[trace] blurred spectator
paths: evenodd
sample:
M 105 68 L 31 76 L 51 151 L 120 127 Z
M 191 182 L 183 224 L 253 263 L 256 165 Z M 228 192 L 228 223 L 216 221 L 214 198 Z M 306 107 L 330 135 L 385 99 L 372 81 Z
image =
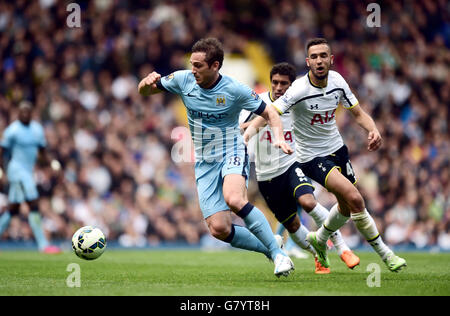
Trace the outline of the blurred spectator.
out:
M 137 81 L 154 69 L 164 75 L 184 67 L 185 55 L 197 39 L 207 36 L 219 37 L 228 53 L 242 53 L 247 40 L 257 40 L 266 47 L 274 62 L 287 61 L 297 66 L 299 75 L 306 71 L 304 44 L 309 37 L 324 36 L 330 41 L 335 57 L 335 67 L 347 80 L 363 106 L 374 118 L 384 138 L 384 148 L 374 153 L 367 153 L 364 139 L 341 111 L 337 118 L 340 129 L 352 153 L 352 161 L 368 206 L 388 243 L 422 247 L 435 246 L 450 250 L 450 147 L 449 142 L 450 66 L 450 6 L 446 0 L 420 1 L 382 1 L 381 6 L 381 28 L 369 28 L 366 23 L 368 1 L 327 1 L 285 0 L 274 2 L 265 0 L 249 1 L 186 1 L 110 0 L 78 1 L 81 7 L 81 28 L 68 28 L 66 22 L 68 1 L 18 1 L 0 3 L 0 131 L 15 118 L 17 105 L 23 98 L 34 102 L 36 118 L 44 124 L 50 151 L 63 163 L 64 181 L 53 179 L 44 167 L 37 171 L 46 231 L 52 238 L 69 239 L 78 226 L 90 224 L 100 226 L 111 240 L 117 240 L 124 246 L 156 245 L 168 241 L 181 241 L 197 244 L 207 232 L 198 204 L 191 163 L 174 163 L 169 155 L 176 140 L 171 138 L 172 131 L 181 124 L 170 96 L 157 95 L 144 100 L 136 91 Z M 29 229 L 16 218 L 2 239 L 30 239 Z M 341 230 L 353 248 L 362 242 L 349 225 Z M 325 190 L 316 189 L 320 203 L 330 207 L 334 202 Z M 254 189 L 249 199 L 261 198 Z M 0 205 L 5 206 L 4 196 L 0 196 Z

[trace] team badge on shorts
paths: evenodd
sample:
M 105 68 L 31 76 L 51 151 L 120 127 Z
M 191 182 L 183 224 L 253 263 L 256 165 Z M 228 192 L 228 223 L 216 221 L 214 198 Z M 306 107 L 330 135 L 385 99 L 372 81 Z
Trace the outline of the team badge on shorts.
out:
M 328 171 L 327 170 L 323 165 L 323 163 L 319 163 L 318 165 L 319 169 L 320 169 L 324 172 Z

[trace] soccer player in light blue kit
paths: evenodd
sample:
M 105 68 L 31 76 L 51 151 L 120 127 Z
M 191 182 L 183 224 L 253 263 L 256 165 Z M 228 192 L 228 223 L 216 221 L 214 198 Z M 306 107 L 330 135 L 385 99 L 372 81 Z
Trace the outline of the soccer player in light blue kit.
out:
M 11 123 L 5 130 L 1 141 L 0 154 L 0 166 L 3 166 L 3 151 L 7 151 L 10 158 L 7 168 L 7 177 L 9 185 L 8 202 L 9 200 L 8 210 L 4 212 L 0 218 L 0 236 L 8 227 L 12 216 L 19 214 L 21 203 L 26 202 L 30 210 L 28 218 L 29 223 L 38 245 L 39 250 L 45 253 L 57 253 L 61 251 L 58 247 L 50 245 L 44 233 L 41 223 L 41 217 L 39 211 L 38 200 L 39 196 L 33 176 L 33 171 L 38 154 L 42 155 L 46 161 L 50 161 L 45 150 L 46 142 L 44 131 L 42 126 L 37 121 L 31 120 L 32 108 L 30 103 L 24 101 L 19 106 L 19 119 Z M 58 161 L 52 160 L 52 169 L 56 170 L 60 167 Z
M 167 91 L 180 96 L 187 110 L 189 126 L 194 144 L 196 161 L 195 172 L 198 195 L 201 209 L 211 233 L 215 238 L 230 243 L 233 247 L 260 252 L 272 259 L 275 265 L 274 274 L 278 277 L 282 275 L 287 276 L 294 267 L 293 263 L 280 247 L 264 214 L 249 202 L 247 196 L 247 184 L 249 173 L 249 164 L 247 152 L 239 128 L 238 121 L 240 110 L 246 109 L 265 118 L 274 129 L 276 139 L 275 146 L 280 148 L 286 153 L 291 154 L 292 150 L 284 140 L 281 122 L 275 109 L 265 104 L 253 90 L 230 77 L 219 73 L 225 55 L 221 44 L 216 38 L 200 39 L 192 48 L 190 60 L 192 70 L 177 71 L 164 77 L 154 71 L 140 81 L 138 88 L 140 93 L 145 96 L 163 91 Z M 244 220 L 246 228 L 232 224 L 230 209 Z

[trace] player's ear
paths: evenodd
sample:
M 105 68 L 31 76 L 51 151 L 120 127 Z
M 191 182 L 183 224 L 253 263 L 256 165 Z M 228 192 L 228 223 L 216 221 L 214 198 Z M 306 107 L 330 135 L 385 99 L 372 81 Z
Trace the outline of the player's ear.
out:
M 213 69 L 218 71 L 220 67 L 220 63 L 218 61 L 214 61 L 211 66 L 210 68 L 214 68 Z
M 330 58 L 330 62 L 332 66 L 334 63 L 334 55 L 331 55 Z
M 310 67 L 309 60 L 309 59 L 307 56 L 306 59 L 305 58 L 307 66 Z

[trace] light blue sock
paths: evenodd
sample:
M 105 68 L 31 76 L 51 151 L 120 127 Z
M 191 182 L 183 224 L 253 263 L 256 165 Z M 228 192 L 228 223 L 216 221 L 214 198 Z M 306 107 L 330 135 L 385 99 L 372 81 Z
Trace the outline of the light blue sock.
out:
M 263 213 L 259 209 L 255 207 L 250 203 L 247 203 L 237 214 L 243 219 L 247 227 L 262 243 L 269 251 L 272 260 L 275 260 L 276 255 L 280 253 L 286 255 L 279 247 L 273 234 L 271 227 Z
M 285 250 L 289 251 L 289 250 L 293 249 L 296 245 L 294 241 L 293 241 L 291 237 L 288 237 L 285 244 Z
M 39 250 L 42 250 L 49 245 L 49 244 L 43 230 L 41 221 L 41 217 L 38 211 L 31 211 L 29 214 L 28 218 L 29 224 L 37 242 Z
M 11 216 L 9 211 L 5 211 L 0 218 L 0 238 L 3 233 L 8 227 L 11 220 Z
M 283 236 L 285 229 L 285 228 L 282 224 L 278 224 L 278 228 L 277 229 L 276 234 Z
M 269 250 L 262 244 L 260 240 L 245 227 L 232 224 L 232 231 L 225 241 L 230 243 L 233 247 L 262 253 L 266 255 L 267 257 L 271 258 Z

